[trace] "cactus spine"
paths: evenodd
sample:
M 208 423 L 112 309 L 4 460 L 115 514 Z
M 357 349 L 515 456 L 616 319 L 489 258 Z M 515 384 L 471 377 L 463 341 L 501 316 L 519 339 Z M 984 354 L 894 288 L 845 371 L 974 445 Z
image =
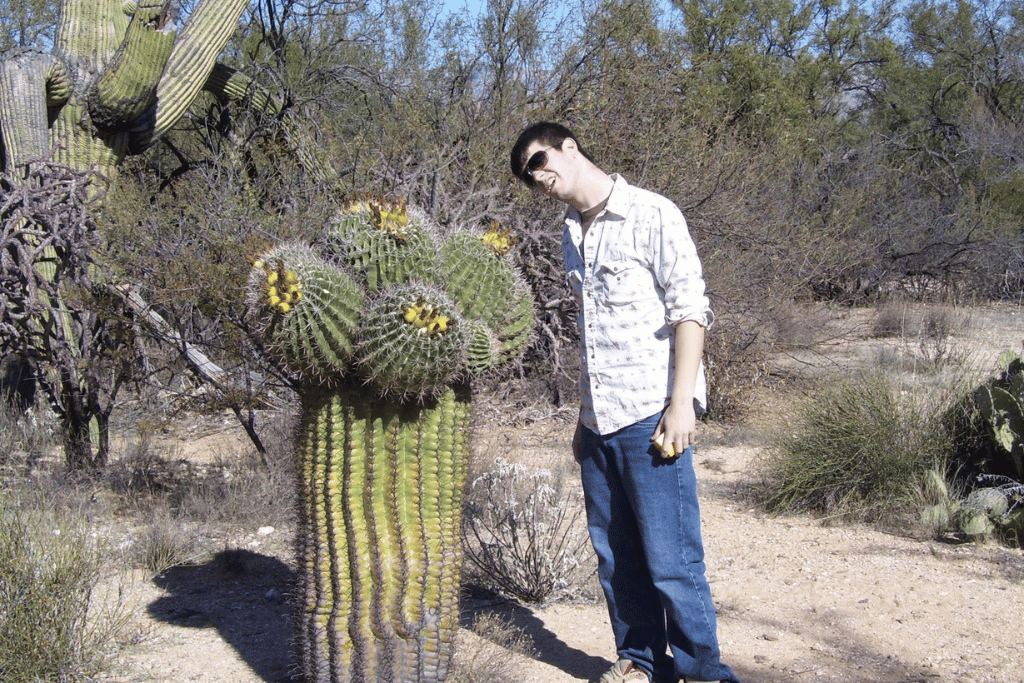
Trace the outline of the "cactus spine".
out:
M 299 448 L 299 630 L 305 680 L 312 683 L 445 681 L 458 623 L 461 498 L 469 458 L 470 380 L 516 358 L 528 341 L 533 319 L 532 301 L 499 248 L 482 246 L 488 235 L 439 238 L 423 214 L 381 200 L 363 199 L 348 205 L 315 245 L 284 245 L 268 251 L 254 264 L 247 297 L 257 337 L 266 353 L 292 372 L 301 400 L 302 415 Z

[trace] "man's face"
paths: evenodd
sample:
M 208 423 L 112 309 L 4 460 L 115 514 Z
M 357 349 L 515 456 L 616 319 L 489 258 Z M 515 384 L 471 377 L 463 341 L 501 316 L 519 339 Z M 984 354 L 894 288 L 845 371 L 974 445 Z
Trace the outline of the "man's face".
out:
M 576 168 L 573 162 L 572 151 L 576 149 L 574 141 L 570 138 L 562 142 L 562 149 L 537 141 L 530 144 L 527 150 L 527 158 L 526 171 L 532 174 L 537 190 L 560 199 L 565 200 L 568 196 L 576 177 Z

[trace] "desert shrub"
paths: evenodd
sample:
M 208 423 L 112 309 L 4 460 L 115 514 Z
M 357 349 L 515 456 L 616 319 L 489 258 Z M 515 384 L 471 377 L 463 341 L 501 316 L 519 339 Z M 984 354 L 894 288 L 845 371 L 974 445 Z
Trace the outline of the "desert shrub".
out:
M 195 476 L 181 492 L 177 510 L 180 517 L 204 524 L 214 523 L 235 524 L 246 526 L 285 526 L 294 520 L 296 488 L 292 440 L 268 439 L 266 453 L 260 454 L 251 448 L 239 454 L 224 453 L 217 455 L 199 476 Z
M 270 416 L 261 432 L 266 452 L 260 453 L 253 448 L 226 447 L 199 461 L 184 458 L 177 450 L 156 446 L 148 430 L 142 429 L 126 442 L 121 452 L 115 455 L 106 469 L 106 484 L 127 508 L 150 514 L 161 508 L 168 510 L 175 518 L 202 524 L 227 523 L 282 525 L 291 520 L 293 511 L 294 481 L 294 461 L 292 455 L 292 415 L 283 413 Z
M 707 379 L 709 417 L 717 421 L 732 423 L 740 422 L 749 408 L 750 393 L 753 388 L 764 381 L 768 373 L 768 355 L 764 346 L 759 339 L 760 333 L 758 329 L 750 329 L 731 321 L 721 320 L 706 335 L 704 350 L 704 362 Z
M 497 459 L 493 469 L 476 478 L 470 486 L 464 503 L 463 534 L 466 557 L 480 580 L 506 595 L 526 602 L 537 603 L 575 597 L 583 592 L 587 578 L 594 572 L 596 565 L 583 520 L 582 493 L 565 485 L 548 470 L 528 468 L 524 465 Z
M 153 576 L 158 575 L 171 568 L 194 563 L 203 553 L 196 535 L 181 520 L 174 518 L 172 511 L 165 508 L 155 507 L 142 519 L 143 529 L 137 535 L 132 545 L 134 558 L 139 565 Z
M 124 623 L 123 616 L 105 608 L 89 615 L 103 560 L 100 550 L 83 529 L 36 501 L 20 506 L 8 491 L 0 502 L 0 679 L 6 683 L 64 682 L 82 680 L 97 671 Z
M 914 330 L 916 322 L 907 303 L 899 300 L 890 300 L 876 307 L 871 323 L 870 335 L 875 338 L 896 338 L 903 337 Z
M 271 415 L 260 431 L 266 450 L 261 454 L 251 447 L 227 447 L 204 455 L 202 459 L 184 458 L 180 450 L 155 443 L 148 429 L 140 429 L 115 453 L 105 471 L 106 492 L 102 499 L 119 514 L 128 513 L 137 526 L 132 535 L 130 557 L 134 564 L 155 575 L 173 567 L 193 563 L 221 548 L 220 536 L 224 527 L 287 526 L 293 520 L 295 487 L 292 451 L 292 415 L 283 413 Z
M 766 496 L 767 508 L 776 512 L 803 511 L 878 520 L 903 512 L 917 500 L 920 479 L 932 468 L 943 469 L 948 440 L 940 419 L 946 404 L 931 391 L 907 392 L 894 376 L 867 371 L 847 378 L 831 378 L 807 396 L 796 412 L 795 423 L 770 446 Z
M 876 365 L 893 371 L 914 374 L 940 374 L 947 370 L 955 370 L 967 366 L 970 360 L 970 348 L 956 338 L 971 324 L 969 315 L 951 305 L 915 305 L 896 299 L 883 304 L 876 310 L 871 323 L 870 334 L 876 338 L 899 338 L 899 344 L 880 348 L 877 353 Z
M 962 366 L 968 359 L 968 349 L 962 344 L 957 343 L 955 336 L 969 326 L 969 318 L 950 306 L 931 306 L 923 311 L 918 341 L 919 357 L 926 367 L 937 370 L 947 367 Z
M 105 472 L 105 480 L 108 486 L 126 504 L 132 507 L 145 507 L 149 498 L 160 493 L 165 485 L 160 474 L 168 470 L 167 459 L 154 448 L 151 431 L 140 429 L 137 435 L 126 442 L 123 452 L 118 454 L 108 462 Z

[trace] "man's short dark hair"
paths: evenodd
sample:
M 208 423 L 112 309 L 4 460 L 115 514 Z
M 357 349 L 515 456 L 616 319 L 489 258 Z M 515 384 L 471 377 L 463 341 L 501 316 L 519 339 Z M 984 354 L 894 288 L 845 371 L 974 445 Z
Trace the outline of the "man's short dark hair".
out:
M 532 143 L 537 142 L 553 148 L 560 149 L 564 141 L 570 138 L 574 140 L 579 151 L 589 160 L 593 161 L 580 144 L 579 140 L 573 132 L 561 124 L 549 122 L 538 122 L 527 127 L 520 134 L 511 152 L 511 169 L 513 174 L 532 188 L 534 184 L 533 178 L 523 173 L 528 160 L 526 156 L 527 151 Z

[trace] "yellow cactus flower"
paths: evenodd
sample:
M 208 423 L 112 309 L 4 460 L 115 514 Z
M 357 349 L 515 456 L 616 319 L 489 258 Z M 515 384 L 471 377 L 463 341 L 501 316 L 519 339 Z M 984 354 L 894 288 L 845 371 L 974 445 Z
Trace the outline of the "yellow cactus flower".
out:
M 274 268 L 262 261 L 258 261 L 254 266 L 263 269 L 266 273 L 266 278 L 263 283 L 263 288 L 266 294 L 265 302 L 267 306 L 282 314 L 288 313 L 302 298 L 301 290 L 302 286 L 297 274 L 293 271 L 287 269 L 283 260 L 279 260 Z
M 481 239 L 482 244 L 490 248 L 500 256 L 505 256 L 519 240 L 514 235 L 511 228 L 502 228 L 500 224 L 496 221 L 492 221 L 488 226 L 484 234 Z
M 384 201 L 370 203 L 371 223 L 374 228 L 390 235 L 401 242 L 407 239 L 408 216 L 406 205 L 402 203 L 393 204 Z
M 403 317 L 406 322 L 416 327 L 421 334 L 432 335 L 445 332 L 451 325 L 451 319 L 435 311 L 432 306 L 421 299 L 414 304 L 402 306 Z
M 427 334 L 434 334 L 445 331 L 447 330 L 450 319 L 444 316 L 438 316 L 428 323 L 426 327 Z

